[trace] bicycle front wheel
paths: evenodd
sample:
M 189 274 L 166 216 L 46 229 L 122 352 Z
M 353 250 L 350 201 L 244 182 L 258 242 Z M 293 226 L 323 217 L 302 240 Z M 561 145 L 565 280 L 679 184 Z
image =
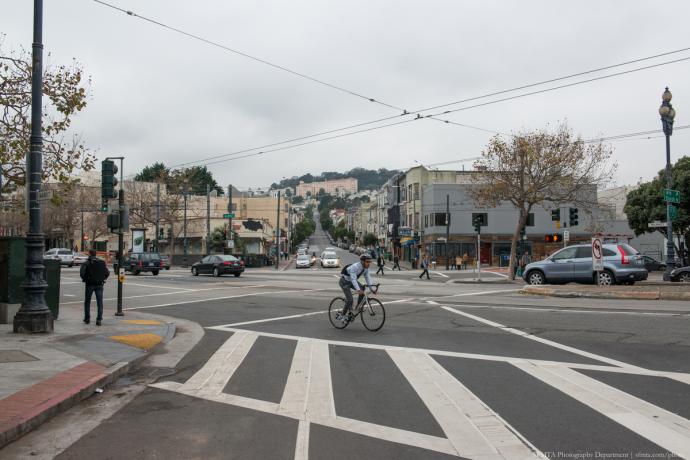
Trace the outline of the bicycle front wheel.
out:
M 366 304 L 362 306 L 362 309 L 360 315 L 364 327 L 370 331 L 378 331 L 383 327 L 386 315 L 383 304 L 379 300 L 370 298 Z
M 346 305 L 345 299 L 341 297 L 335 297 L 331 302 L 329 306 L 329 319 L 334 328 L 340 329 L 344 329 L 350 323 L 343 317 L 342 313 Z

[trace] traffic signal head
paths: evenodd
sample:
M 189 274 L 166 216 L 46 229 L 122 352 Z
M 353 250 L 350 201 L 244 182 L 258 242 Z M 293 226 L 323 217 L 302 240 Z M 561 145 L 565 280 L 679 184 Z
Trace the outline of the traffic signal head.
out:
M 563 236 L 560 234 L 546 234 L 545 237 L 545 242 L 548 243 L 559 243 L 563 241 Z
M 104 160 L 102 163 L 102 199 L 105 204 L 108 199 L 117 198 L 117 189 L 118 181 L 116 176 L 118 169 L 114 162 L 111 160 Z
M 476 233 L 480 233 L 481 232 L 481 228 L 482 218 L 479 216 L 475 216 L 473 220 L 473 223 L 474 229 Z
M 164 239 L 164 230 L 163 228 L 159 228 L 159 232 L 158 239 Z
M 117 213 L 112 213 L 107 215 L 107 227 L 113 232 L 117 231 L 120 227 L 120 217 L 119 213 L 115 212 Z
M 570 225 L 571 227 L 579 225 L 578 224 L 578 208 L 569 208 L 569 219 Z
M 554 221 L 560 221 L 560 209 L 555 209 L 551 211 L 551 220 Z

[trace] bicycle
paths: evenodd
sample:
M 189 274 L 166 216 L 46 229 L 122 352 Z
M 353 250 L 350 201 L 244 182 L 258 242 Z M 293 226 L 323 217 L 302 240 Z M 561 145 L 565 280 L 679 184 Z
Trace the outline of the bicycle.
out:
M 352 308 L 348 318 L 343 317 L 343 310 L 346 304 L 346 299 L 342 297 L 337 297 L 332 300 L 329 306 L 329 319 L 334 328 L 344 329 L 359 316 L 365 328 L 370 331 L 374 332 L 380 330 L 383 326 L 385 322 L 385 309 L 382 303 L 377 299 L 368 297 L 366 288 L 363 297 L 356 307 Z M 375 284 L 377 293 L 379 284 Z

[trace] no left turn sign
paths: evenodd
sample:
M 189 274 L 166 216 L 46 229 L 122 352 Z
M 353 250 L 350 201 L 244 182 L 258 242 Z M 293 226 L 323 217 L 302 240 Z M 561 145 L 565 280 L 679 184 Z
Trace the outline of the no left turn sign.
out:
M 594 237 L 592 240 L 592 254 L 593 270 L 598 271 L 603 270 L 603 247 L 602 242 L 600 238 Z

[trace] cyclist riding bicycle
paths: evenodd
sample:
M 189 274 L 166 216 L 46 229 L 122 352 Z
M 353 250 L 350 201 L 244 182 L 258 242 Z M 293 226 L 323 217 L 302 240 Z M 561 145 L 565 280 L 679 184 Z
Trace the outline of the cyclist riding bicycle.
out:
M 341 272 L 341 276 L 339 284 L 345 296 L 346 301 L 346 305 L 343 311 L 343 316 L 348 318 L 352 315 L 351 311 L 353 303 L 353 296 L 351 290 L 355 290 L 359 294 L 358 299 L 358 306 L 364 296 L 364 289 L 357 280 L 363 275 L 367 285 L 372 292 L 376 293 L 377 289 L 373 285 L 369 272 L 369 267 L 373 258 L 367 253 L 363 253 L 360 257 L 360 262 L 345 266 Z

